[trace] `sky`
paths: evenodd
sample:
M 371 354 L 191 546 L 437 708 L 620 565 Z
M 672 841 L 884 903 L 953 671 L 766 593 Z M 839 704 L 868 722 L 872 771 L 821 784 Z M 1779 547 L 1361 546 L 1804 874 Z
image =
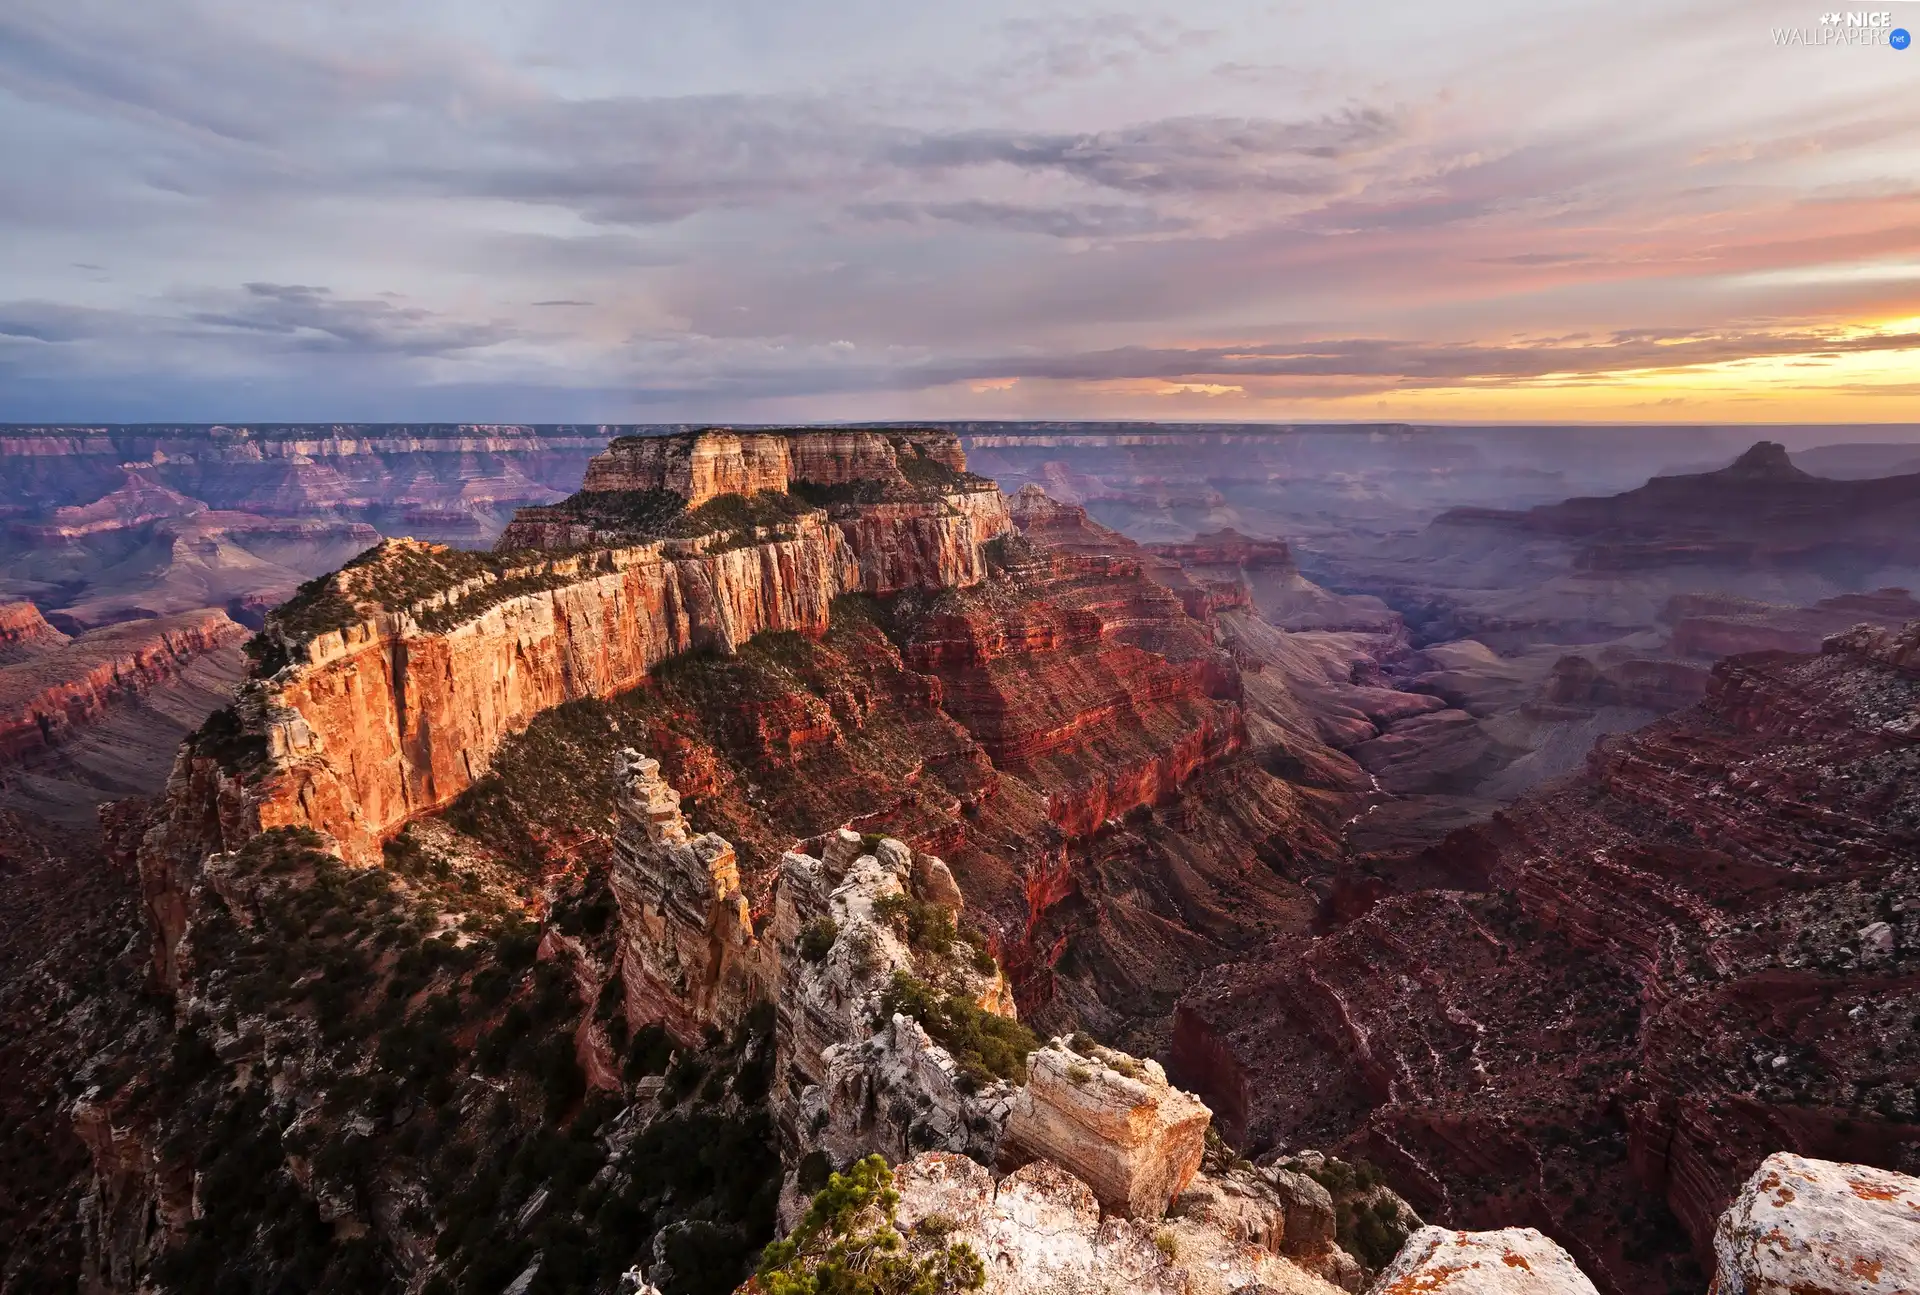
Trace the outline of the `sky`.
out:
M 1045 418 L 1815 422 L 1920 422 L 1920 49 L 1817 42 L 1829 0 L 1536 0 L 928 4 L 897 0 L 305 0 L 6 0 L 0 32 L 0 421 L 727 421 Z M 1882 0 L 1876 11 L 1920 32 L 1920 0 Z

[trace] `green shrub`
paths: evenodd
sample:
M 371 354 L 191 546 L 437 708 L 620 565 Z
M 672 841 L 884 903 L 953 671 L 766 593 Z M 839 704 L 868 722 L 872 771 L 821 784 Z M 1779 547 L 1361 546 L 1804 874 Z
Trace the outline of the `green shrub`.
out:
M 884 1158 L 874 1154 L 856 1163 L 844 1174 L 833 1174 L 815 1197 L 804 1219 L 789 1238 L 769 1245 L 763 1253 L 757 1276 L 767 1295 L 949 1295 L 953 1292 L 978 1290 L 985 1285 L 985 1267 L 976 1253 L 964 1243 L 940 1245 L 920 1257 L 907 1252 L 894 1220 L 898 1199 Z
M 932 1038 L 952 1055 L 965 1074 L 978 1084 L 1001 1078 L 1017 1084 L 1027 1082 L 1027 1056 L 1040 1046 L 1037 1037 L 1022 1022 L 986 1012 L 963 994 L 945 994 L 904 972 L 896 971 L 888 988 L 882 993 L 881 1010 L 883 1020 L 898 1012 L 919 1022 Z
M 953 909 L 916 900 L 905 894 L 883 896 L 873 904 L 876 917 L 894 926 L 912 948 L 939 956 L 947 955 L 957 937 Z
M 838 927 L 831 917 L 821 917 L 808 922 L 802 929 L 798 943 L 799 953 L 803 960 L 815 963 L 824 961 L 838 935 Z

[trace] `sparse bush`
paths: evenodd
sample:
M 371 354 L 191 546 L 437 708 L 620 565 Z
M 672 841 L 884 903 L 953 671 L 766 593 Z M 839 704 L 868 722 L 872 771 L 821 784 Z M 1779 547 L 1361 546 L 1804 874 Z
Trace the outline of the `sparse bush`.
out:
M 1024 1084 L 1027 1076 L 1027 1056 L 1040 1045 L 1032 1031 L 1016 1020 L 989 1013 L 961 994 L 945 994 L 904 972 L 896 971 L 880 1002 L 884 1020 L 899 1012 L 919 1022 L 932 1038 L 951 1054 L 964 1072 L 978 1084 L 1001 1079 Z
M 766 1247 L 758 1271 L 759 1284 L 770 1295 L 943 1295 L 980 1289 L 985 1283 L 985 1268 L 977 1254 L 966 1244 L 940 1245 L 922 1256 L 907 1252 L 894 1220 L 898 1200 L 885 1159 L 875 1154 L 856 1163 L 844 1174 L 832 1174 L 791 1236 Z
M 905 894 L 883 896 L 874 903 L 873 910 L 877 918 L 893 926 L 906 940 L 911 948 L 938 956 L 946 955 L 957 937 L 953 911 L 949 908 L 916 900 Z
M 824 961 L 838 936 L 838 927 L 831 917 L 820 917 L 805 924 L 800 933 L 798 944 L 800 956 L 806 961 L 816 963 Z

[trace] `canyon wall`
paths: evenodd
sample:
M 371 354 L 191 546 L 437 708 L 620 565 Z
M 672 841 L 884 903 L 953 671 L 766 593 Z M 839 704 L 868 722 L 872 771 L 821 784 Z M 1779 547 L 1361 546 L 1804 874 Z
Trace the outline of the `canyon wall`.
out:
M 13 618 L 18 639 L 41 646 L 30 658 L 0 668 L 0 763 L 20 761 L 65 741 L 76 730 L 97 722 L 111 707 L 171 682 L 199 657 L 239 646 L 247 632 L 219 611 L 208 609 L 157 620 L 135 621 L 95 630 L 71 640 L 40 630 L 17 612 Z
M 1181 1003 L 1173 1072 L 1219 1104 L 1224 1120 L 1252 1146 L 1314 1139 L 1365 1150 L 1427 1211 L 1454 1226 L 1488 1226 L 1524 1199 L 1532 1222 L 1565 1243 L 1604 1290 L 1629 1292 L 1710 1264 L 1714 1221 L 1761 1158 L 1779 1149 L 1907 1171 L 1920 1166 L 1919 1045 L 1911 1004 L 1920 906 L 1920 744 L 1920 630 L 1867 627 L 1833 638 L 1818 655 L 1764 653 L 1721 661 L 1700 704 L 1597 746 L 1579 777 L 1525 797 L 1487 823 L 1453 834 L 1433 855 L 1478 891 L 1394 894 L 1324 939 L 1281 942 L 1238 968 L 1213 974 Z
M 599 548 L 583 553 L 462 554 L 411 541 L 388 541 L 279 609 L 261 635 L 270 673 L 249 685 L 233 720 L 253 747 L 252 767 L 185 772 L 192 753 L 183 754 L 182 778 L 217 783 L 225 811 L 245 831 L 304 826 L 327 834 L 350 861 L 372 862 L 386 839 L 411 819 L 445 806 L 487 772 L 498 746 L 540 713 L 569 700 L 609 696 L 637 686 L 652 667 L 672 656 L 701 649 L 727 654 L 768 630 L 823 634 L 833 599 L 847 593 L 893 594 L 907 587 L 962 588 L 983 578 L 982 546 L 1010 524 L 998 492 L 967 489 L 900 501 L 795 509 L 777 524 Z M 176 889 L 206 839 L 197 836 L 152 850 L 155 895 Z M 685 437 L 687 452 L 718 437 L 721 450 L 739 449 L 729 433 Z
M 860 482 L 893 485 L 909 484 L 901 459 L 923 458 L 953 473 L 966 470 L 957 439 L 950 433 L 931 431 L 826 430 L 800 435 L 783 432 L 737 432 L 716 428 L 693 436 L 636 436 L 617 439 L 589 465 L 580 489 L 584 492 L 665 491 L 681 496 L 691 508 L 724 494 L 748 495 L 767 490 L 785 493 L 793 483 L 832 486 Z

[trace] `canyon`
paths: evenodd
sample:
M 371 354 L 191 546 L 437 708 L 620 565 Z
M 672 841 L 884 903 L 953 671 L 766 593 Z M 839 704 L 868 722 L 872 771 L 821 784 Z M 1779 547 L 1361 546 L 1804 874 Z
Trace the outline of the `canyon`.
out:
M 12 541 L 38 557 L 36 600 L 0 603 L 0 676 L 18 696 L 1 787 L 38 789 L 7 884 L 22 897 L 8 1009 L 35 1041 L 4 1054 L 23 1091 L 59 1094 L 20 1115 L 65 1158 L 2 1207 L 42 1239 L 0 1265 L 0 1290 L 67 1272 L 87 1290 L 192 1289 L 220 1272 L 250 1288 L 494 1291 L 732 1291 L 769 1237 L 806 1238 L 810 1196 L 878 1154 L 901 1200 L 885 1220 L 917 1262 L 948 1263 L 957 1240 L 990 1259 L 987 1290 L 1417 1290 L 1519 1255 L 1547 1289 L 1634 1292 L 1761 1280 L 1761 1162 L 1791 1151 L 1803 1176 L 1915 1171 L 1907 983 L 1917 658 L 1898 478 L 1847 484 L 1859 522 L 1822 548 L 1782 520 L 1841 498 L 1764 444 L 1718 469 L 1714 438 L 1632 444 L 1616 463 L 1414 428 L 1169 431 L 883 427 L 600 431 L 567 487 L 528 493 L 490 551 L 390 535 L 391 512 L 346 488 L 312 516 L 244 513 L 210 486 L 234 462 L 290 471 L 346 455 L 575 453 L 553 429 L 362 429 L 234 435 L 189 476 L 184 440 L 96 444 L 98 497 L 16 514 Z M 275 584 L 175 607 L 184 554 L 246 551 Z M 174 555 L 145 592 L 68 580 L 118 544 Z M 87 930 L 119 951 L 103 981 L 47 901 L 73 875 L 87 876 Z M 1714 520 L 1776 495 L 1783 510 L 1762 546 Z M 1548 574 L 1491 611 L 1493 582 L 1521 562 Z M 1695 470 L 1637 487 L 1639 464 L 1671 453 Z M 72 838 L 45 827 L 54 786 L 71 786 Z M 1871 1257 L 1887 1224 L 1861 1215 L 1845 1245 Z M 1570 481 L 1633 490 L 1564 503 Z

